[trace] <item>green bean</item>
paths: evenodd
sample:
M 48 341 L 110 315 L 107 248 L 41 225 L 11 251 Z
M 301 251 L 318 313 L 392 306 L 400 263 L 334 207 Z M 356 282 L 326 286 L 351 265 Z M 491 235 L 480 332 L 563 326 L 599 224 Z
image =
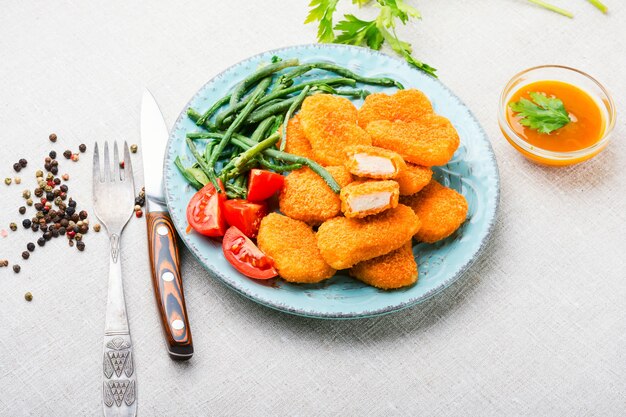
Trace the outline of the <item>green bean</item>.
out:
M 223 97 L 212 105 L 195 123 L 199 126 L 203 126 L 218 109 L 227 103 L 230 99 L 231 95 L 230 94 Z
M 258 105 L 261 106 L 268 103 L 273 100 L 299 91 L 308 86 L 314 86 L 319 84 L 356 86 L 356 81 L 353 79 L 342 77 L 335 77 L 321 80 L 310 80 L 284 89 L 274 90 L 259 100 Z M 228 117 L 237 112 L 247 104 L 247 99 L 244 99 L 237 104 L 226 109 L 217 116 L 215 125 L 222 127 L 227 121 Z
M 252 124 L 257 123 L 268 117 L 277 113 L 282 113 L 286 112 L 291 105 L 295 102 L 298 97 L 292 97 L 275 104 L 265 107 L 257 109 L 248 116 L 245 122 L 247 124 Z
M 289 59 L 266 65 L 247 77 L 238 84 L 236 85 L 231 94 L 230 101 L 230 107 L 236 105 L 249 87 L 258 81 L 271 75 L 276 72 L 288 67 L 298 66 L 299 62 L 297 59 Z
M 202 184 L 201 184 L 192 176 L 188 173 L 186 168 L 183 166 L 182 162 L 178 156 L 177 156 L 174 162 L 175 165 L 186 180 L 188 182 L 196 189 L 198 190 L 198 189 L 202 188 Z
M 280 135 L 276 133 L 264 140 L 258 143 L 256 143 L 248 149 L 243 152 L 238 156 L 230 161 L 228 165 L 225 166 L 223 170 L 227 171 L 230 169 L 238 170 L 249 161 L 254 158 L 262 152 L 267 149 L 275 145 L 278 140 L 280 139 Z
M 197 181 L 203 186 L 207 184 L 209 180 L 205 173 L 199 168 L 191 167 L 186 169 L 187 172 Z
M 286 145 L 287 137 L 287 125 L 292 115 L 300 106 L 304 100 L 308 93 L 310 89 L 310 85 L 307 85 L 296 98 L 296 100 L 292 103 L 287 112 L 284 119 L 285 121 L 283 124 L 281 137 L 282 137 L 280 145 L 280 150 L 284 151 Z
M 296 170 L 301 169 L 303 165 L 301 164 L 293 164 L 281 165 L 275 164 L 269 161 L 264 158 L 259 158 L 259 164 L 265 168 L 277 172 L 284 172 Z
M 261 121 L 252 134 L 250 138 L 256 142 L 258 142 L 264 138 L 268 130 L 272 127 L 274 123 L 277 118 L 276 116 L 271 116 Z
M 389 86 L 394 86 L 400 89 L 404 89 L 404 86 L 400 83 L 388 77 L 382 77 L 378 78 L 374 77 L 365 77 L 355 73 L 348 69 L 332 63 L 322 62 L 313 63 L 304 64 L 300 67 L 308 68 L 308 70 L 315 69 L 319 69 L 329 71 L 347 78 L 351 78 L 359 82 L 376 85 Z
M 224 184 L 225 189 L 229 198 L 244 198 L 244 196 L 246 192 L 243 188 L 239 187 L 234 184 L 228 182 Z M 233 196 L 229 195 L 228 194 L 229 192 L 233 194 Z
M 284 116 L 280 114 L 276 117 L 276 119 L 274 125 L 269 129 L 268 134 L 270 134 L 270 135 L 277 131 L 278 129 L 282 124 L 284 120 Z
M 258 100 L 264 93 L 266 86 L 264 83 L 260 83 L 255 89 L 249 102 L 237 116 L 226 132 L 224 134 L 217 146 L 213 151 L 210 160 L 207 162 L 213 171 L 214 165 L 222 151 L 229 142 L 232 136 L 250 114 L 255 106 Z
M 208 164 L 200 154 L 197 149 L 194 143 L 191 139 L 187 138 L 186 141 L 189 148 L 192 154 L 195 158 L 200 166 L 200 169 L 206 174 L 210 181 L 215 187 L 217 189 L 219 189 L 219 185 L 218 185 L 216 176 L 214 171 L 212 165 Z

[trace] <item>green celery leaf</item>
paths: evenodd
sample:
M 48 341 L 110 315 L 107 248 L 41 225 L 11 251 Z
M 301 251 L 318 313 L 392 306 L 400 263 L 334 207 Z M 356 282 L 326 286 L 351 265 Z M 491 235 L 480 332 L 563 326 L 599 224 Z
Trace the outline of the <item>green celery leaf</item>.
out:
M 304 23 L 307 24 L 315 21 L 319 21 L 318 32 L 318 41 L 323 43 L 332 42 L 335 37 L 333 31 L 333 25 L 332 18 L 339 0 L 311 0 L 309 7 L 311 8 L 307 17 Z
M 510 108 L 522 118 L 519 121 L 522 125 L 538 131 L 540 133 L 548 134 L 568 124 L 571 120 L 561 100 L 557 98 L 553 98 L 538 92 L 529 92 L 532 101 L 522 97 L 519 101 L 510 104 Z

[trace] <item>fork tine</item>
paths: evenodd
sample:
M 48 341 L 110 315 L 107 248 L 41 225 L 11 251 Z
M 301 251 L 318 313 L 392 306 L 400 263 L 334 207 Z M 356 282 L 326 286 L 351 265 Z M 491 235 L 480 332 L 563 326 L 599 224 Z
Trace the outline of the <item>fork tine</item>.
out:
M 113 165 L 113 176 L 112 180 L 114 181 L 118 181 L 121 179 L 120 174 L 120 165 L 118 149 L 117 141 L 115 141 L 114 143 L 113 160 L 114 158 Z
M 99 155 L 99 151 L 98 144 L 96 141 L 94 148 L 93 159 L 92 175 L 94 184 L 97 182 L 102 182 L 101 173 Z
M 134 187 L 134 181 L 133 172 L 130 155 L 129 148 L 126 141 L 124 141 L 124 170 L 125 180 L 126 180 L 130 181 L 133 187 L 133 196 L 135 192 Z
M 110 180 L 111 172 L 111 167 L 109 153 L 108 145 L 108 141 L 105 141 L 103 154 L 104 152 L 104 166 L 103 179 L 106 183 Z

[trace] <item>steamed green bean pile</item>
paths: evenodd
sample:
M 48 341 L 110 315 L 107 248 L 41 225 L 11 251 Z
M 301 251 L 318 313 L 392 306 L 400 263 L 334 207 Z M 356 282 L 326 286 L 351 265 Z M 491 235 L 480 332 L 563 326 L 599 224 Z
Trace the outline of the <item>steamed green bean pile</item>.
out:
M 198 127 L 199 131 L 186 133 L 186 143 L 195 162 L 186 168 L 179 156 L 175 159 L 175 164 L 187 181 L 198 190 L 210 181 L 219 191 L 218 178 L 223 184 L 228 198 L 246 198 L 247 188 L 247 172 L 253 168 L 262 168 L 281 173 L 308 167 L 320 176 L 334 192 L 339 193 L 340 187 L 329 173 L 313 160 L 284 152 L 286 141 L 286 124 L 290 117 L 296 113 L 307 96 L 324 93 L 363 98 L 370 94 L 367 90 L 358 87 L 358 83 L 403 88 L 402 84 L 390 78 L 380 78 L 364 77 L 349 70 L 331 63 L 321 62 L 300 64 L 299 60 L 273 57 L 272 62 L 264 65 L 238 83 L 231 91 L 203 112 L 191 108 L 187 109 L 187 115 Z M 302 77 L 314 70 L 318 70 L 329 77 L 320 76 L 313 78 Z

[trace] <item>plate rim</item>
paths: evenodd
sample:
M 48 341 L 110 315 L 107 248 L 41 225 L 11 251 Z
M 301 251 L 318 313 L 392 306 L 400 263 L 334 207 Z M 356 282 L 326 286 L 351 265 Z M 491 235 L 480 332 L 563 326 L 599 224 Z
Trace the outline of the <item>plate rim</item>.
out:
M 186 230 L 181 230 L 178 225 L 177 216 L 172 210 L 173 198 L 170 194 L 168 185 L 169 181 L 166 173 L 173 164 L 173 158 L 170 148 L 174 139 L 175 127 L 179 125 L 187 115 L 186 111 L 205 88 L 217 78 L 234 68 L 267 54 L 278 54 L 287 51 L 310 48 L 333 49 L 342 49 L 346 50 L 357 49 L 372 55 L 383 56 L 409 68 L 417 71 L 405 61 L 376 50 L 358 46 L 335 44 L 306 43 L 267 50 L 250 56 L 230 65 L 213 76 L 206 82 L 199 87 L 185 105 L 170 129 L 163 162 L 163 181 L 167 207 L 175 228 L 184 244 L 194 257 L 211 276 L 217 277 L 220 282 L 246 298 L 277 311 L 309 318 L 326 319 L 353 319 L 366 318 L 385 315 L 400 311 L 422 303 L 440 293 L 449 287 L 468 271 L 471 267 L 483 254 L 492 237 L 499 214 L 500 207 L 501 183 L 498 163 L 491 143 L 484 129 L 469 107 L 451 90 L 438 78 L 430 77 L 431 81 L 436 82 L 441 87 L 468 112 L 468 116 L 479 128 L 482 139 L 487 145 L 488 160 L 493 164 L 495 171 L 495 182 L 494 209 L 485 234 L 482 238 L 479 246 L 466 262 L 460 266 L 455 274 L 445 279 L 442 283 L 417 297 L 402 302 L 365 312 L 327 312 L 313 311 L 274 303 L 250 293 L 244 289 L 239 287 L 216 268 L 212 267 L 204 262 L 199 253 L 199 249 L 187 242 L 186 235 Z

